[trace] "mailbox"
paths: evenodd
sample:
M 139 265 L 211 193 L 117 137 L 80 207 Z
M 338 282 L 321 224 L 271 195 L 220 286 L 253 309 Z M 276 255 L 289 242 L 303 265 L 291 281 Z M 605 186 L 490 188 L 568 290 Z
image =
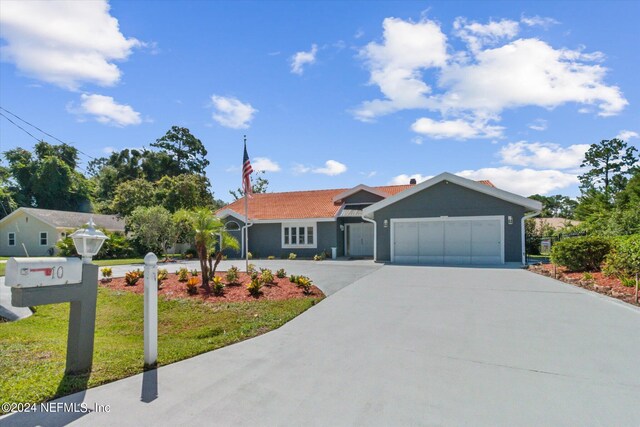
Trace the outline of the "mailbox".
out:
M 5 285 L 9 287 L 18 288 L 26 288 L 72 284 L 82 282 L 82 261 L 78 258 L 48 257 L 35 257 L 31 258 L 11 258 L 6 262 Z

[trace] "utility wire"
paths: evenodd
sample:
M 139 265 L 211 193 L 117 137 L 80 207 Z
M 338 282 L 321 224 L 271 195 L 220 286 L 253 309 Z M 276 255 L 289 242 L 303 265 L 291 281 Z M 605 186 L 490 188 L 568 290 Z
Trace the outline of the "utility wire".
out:
M 6 119 L 11 123 L 20 129 L 33 138 L 37 141 L 39 142 L 40 140 L 25 129 L 19 125 L 17 124 L 5 115 L 4 114 L 0 112 L 0 116 L 4 117 Z
M 46 135 L 54 139 L 59 142 L 64 144 L 71 145 L 60 139 L 50 134 L 33 124 L 20 117 L 19 116 L 3 107 L 0 106 L 0 109 L 10 114 L 14 117 L 28 125 L 36 129 Z M 95 159 L 95 157 L 89 155 L 76 148 L 77 151 L 82 154 L 92 159 Z

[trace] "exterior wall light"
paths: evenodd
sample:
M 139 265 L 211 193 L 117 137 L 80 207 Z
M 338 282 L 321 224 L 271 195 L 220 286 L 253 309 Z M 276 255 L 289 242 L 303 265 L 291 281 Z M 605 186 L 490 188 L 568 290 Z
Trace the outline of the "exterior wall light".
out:
M 344 231 L 345 230 L 345 226 L 344 224 L 340 224 L 340 231 Z
M 513 218 L 512 216 L 508 216 L 507 219 L 509 225 L 512 225 L 513 223 Z
M 92 217 L 86 225 L 86 228 L 77 230 L 73 233 L 70 236 L 79 255 L 81 255 L 84 264 L 90 264 L 93 256 L 97 255 L 102 245 L 108 238 L 102 231 L 95 229 L 95 225 Z
M 384 228 L 388 228 L 388 226 L 389 224 L 387 219 L 386 218 L 383 222 L 383 226 Z

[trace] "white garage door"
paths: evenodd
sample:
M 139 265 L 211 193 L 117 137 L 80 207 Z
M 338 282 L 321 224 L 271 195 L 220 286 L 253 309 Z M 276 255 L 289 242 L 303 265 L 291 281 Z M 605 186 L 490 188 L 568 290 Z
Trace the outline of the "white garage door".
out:
M 504 262 L 503 216 L 497 216 L 483 217 L 427 218 L 413 219 L 391 219 L 392 245 L 391 252 L 392 262 L 403 263 L 440 264 L 500 264 Z

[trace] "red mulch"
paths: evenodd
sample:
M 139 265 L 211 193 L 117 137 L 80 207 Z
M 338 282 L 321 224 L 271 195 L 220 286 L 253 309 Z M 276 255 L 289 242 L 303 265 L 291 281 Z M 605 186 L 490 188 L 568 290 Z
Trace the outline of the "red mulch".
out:
M 569 272 L 566 268 L 557 266 L 556 269 L 557 279 L 573 285 L 578 286 L 610 296 L 632 304 L 639 305 L 635 303 L 635 286 L 631 287 L 624 286 L 618 278 L 605 276 L 602 272 L 589 272 L 593 276 L 593 280 L 584 280 L 585 272 Z M 551 264 L 541 264 L 528 267 L 530 271 L 550 277 L 554 277 L 554 266 Z
M 167 279 L 162 281 L 158 294 L 171 299 L 198 298 L 212 303 L 225 302 L 236 302 L 262 300 L 285 300 L 295 298 L 313 298 L 324 297 L 322 291 L 315 286 L 312 286 L 309 294 L 304 294 L 301 288 L 289 281 L 288 277 L 280 279 L 274 276 L 274 283 L 268 286 L 264 285 L 261 289 L 262 293 L 257 298 L 250 295 L 245 286 L 250 282 L 250 277 L 245 273 L 239 272 L 238 285 L 228 285 L 224 279 L 225 272 L 217 272 L 215 276 L 221 276 L 225 285 L 223 296 L 216 296 L 212 293 L 208 294 L 198 285 L 198 295 L 188 295 L 186 282 L 179 282 L 177 274 L 171 272 Z M 142 278 L 133 286 L 127 286 L 123 278 L 115 278 L 108 282 L 101 282 L 100 285 L 110 289 L 127 291 L 140 294 L 144 294 L 144 282 Z M 200 284 L 201 275 L 197 276 Z

